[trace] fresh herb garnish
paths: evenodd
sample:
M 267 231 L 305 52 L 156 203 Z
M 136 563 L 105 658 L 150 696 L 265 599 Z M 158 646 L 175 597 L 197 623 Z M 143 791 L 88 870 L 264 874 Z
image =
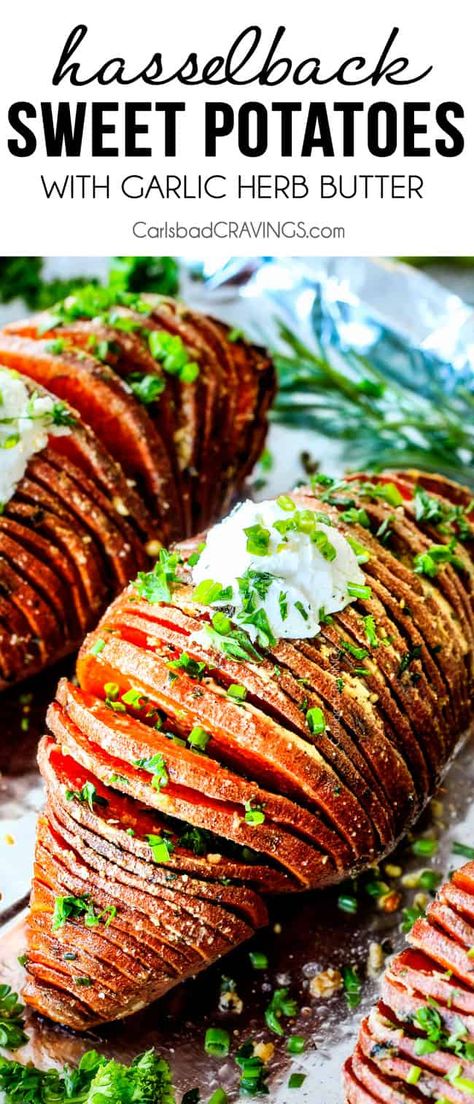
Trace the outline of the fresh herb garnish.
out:
M 52 919 L 52 930 L 55 931 L 64 926 L 67 920 L 83 918 L 86 927 L 96 927 L 102 920 L 107 928 L 117 914 L 117 906 L 109 906 L 98 912 L 89 894 L 80 897 L 75 897 L 70 895 L 56 897 Z
M 323 711 L 320 707 L 312 707 L 306 711 L 306 719 L 310 732 L 314 735 L 322 734 L 326 728 L 326 723 Z
M 206 670 L 206 663 L 202 661 L 197 661 L 191 658 L 186 652 L 182 652 L 179 657 L 174 660 L 169 661 L 167 665 L 172 671 L 184 671 L 190 679 L 200 680 L 203 676 Z
M 355 598 L 362 599 L 366 600 L 370 598 L 372 592 L 370 586 L 354 583 L 349 582 L 347 585 L 347 591 L 349 596 Z
M 249 1042 L 242 1045 L 236 1053 L 235 1060 L 241 1071 L 241 1076 L 239 1084 L 239 1090 L 241 1094 L 250 1096 L 268 1094 L 268 1087 L 266 1083 L 268 1074 L 263 1061 L 259 1056 L 254 1054 L 254 1048 L 253 1043 Z
M 262 658 L 259 652 L 255 649 L 246 632 L 242 630 L 233 628 L 230 619 L 223 614 L 217 612 L 212 618 L 211 624 L 204 627 L 202 631 L 212 646 L 226 655 L 244 661 L 252 660 L 256 662 L 261 662 Z
M 94 804 L 102 806 L 106 806 L 108 803 L 106 799 L 98 795 L 96 788 L 92 782 L 86 782 L 80 790 L 66 789 L 65 794 L 67 801 L 75 799 L 81 803 L 87 804 L 92 813 Z
M 169 781 L 169 777 L 167 771 L 165 762 L 161 753 L 157 753 L 150 757 L 141 758 L 132 761 L 133 765 L 150 773 L 152 776 L 151 784 L 153 788 L 159 790 L 167 785 Z
M 404 933 L 410 932 L 415 922 L 424 916 L 424 909 L 419 906 L 403 907 L 402 914 L 402 920 L 400 926 L 400 930 Z
M 245 802 L 245 814 L 244 819 L 246 823 L 256 827 L 265 822 L 265 814 L 261 805 L 250 800 Z
M 227 689 L 227 696 L 231 698 L 235 701 L 241 703 L 245 701 L 247 697 L 247 690 L 243 685 L 239 684 L 231 684 Z
M 163 330 L 151 330 L 148 334 L 148 342 L 150 351 L 155 360 L 161 363 L 165 372 L 171 375 L 177 376 L 182 383 L 191 383 L 196 380 L 200 372 L 199 364 L 191 358 L 180 336 L 169 333 Z
M 398 669 L 399 678 L 408 669 L 413 662 L 421 657 L 421 652 L 422 650 L 421 645 L 415 645 L 410 650 L 405 653 L 400 662 Z
M 127 378 L 127 382 L 136 398 L 144 405 L 150 405 L 158 400 L 165 388 L 165 381 L 161 376 L 137 372 L 133 372 Z
M 151 603 L 167 602 L 171 600 L 172 585 L 180 581 L 179 577 L 176 572 L 181 560 L 178 554 L 169 552 L 165 549 L 161 549 L 156 563 L 151 572 L 139 572 L 134 587 L 139 596 Z
M 253 525 L 244 529 L 244 532 L 247 538 L 246 548 L 250 555 L 264 556 L 269 554 L 270 535 L 270 531 L 259 523 Z
M 342 966 L 343 985 L 346 999 L 349 1009 L 353 1010 L 360 1004 L 362 988 L 362 982 L 355 967 L 349 966 Z
M 0 1057 L 0 1088 L 5 1094 L 5 1104 L 65 1104 L 68 1100 L 72 1104 L 125 1104 L 132 1104 L 132 1100 L 143 1104 L 176 1104 L 169 1065 L 152 1050 L 136 1057 L 128 1066 L 90 1050 L 85 1053 L 76 1067 L 65 1066 L 62 1071 L 55 1070 L 41 1071 L 30 1064 L 26 1065 Z
M 19 1001 L 18 994 L 12 990 L 10 986 L 3 983 L 0 987 L 0 1046 L 13 1050 L 17 1049 L 27 1042 L 28 1038 L 24 1030 L 24 1021 L 23 1014 L 25 1010 L 23 1004 Z
M 460 842 L 454 841 L 451 849 L 453 854 L 464 857 L 470 860 L 474 860 L 474 847 L 466 845 Z
M 269 1029 L 274 1033 L 280 1036 L 284 1035 L 281 1019 L 295 1017 L 298 1012 L 298 1007 L 296 1001 L 292 998 L 288 996 L 289 991 L 288 988 L 279 988 L 274 991 L 270 1002 L 265 1011 L 265 1021 Z
M 368 642 L 371 647 L 378 647 L 379 643 L 374 616 L 372 615 L 368 615 L 363 618 L 365 634 Z
M 268 956 L 262 952 L 254 951 L 249 952 L 249 957 L 252 967 L 256 970 L 266 970 L 268 967 Z
M 220 583 L 210 579 L 204 579 L 194 588 L 192 597 L 195 602 L 205 605 L 210 605 L 217 602 L 227 602 L 232 600 L 233 595 L 233 591 L 231 586 L 224 588 Z
M 174 848 L 172 840 L 164 836 L 152 834 L 147 834 L 146 839 L 150 846 L 154 862 L 161 863 L 169 861 Z
M 204 751 L 211 738 L 210 734 L 205 731 L 201 726 L 198 725 L 193 727 L 188 737 L 188 742 L 191 747 L 200 751 Z
M 225 1057 L 229 1054 L 230 1048 L 230 1035 L 228 1031 L 223 1028 L 207 1028 L 205 1036 L 204 1047 L 207 1054 L 217 1057 Z
M 446 544 L 433 544 L 427 551 L 416 554 L 413 561 L 414 570 L 418 574 L 425 575 L 431 579 L 437 576 L 440 566 L 450 564 L 459 570 L 464 571 L 464 564 L 461 558 L 457 555 L 455 550 L 457 546 L 456 538 L 454 537 Z

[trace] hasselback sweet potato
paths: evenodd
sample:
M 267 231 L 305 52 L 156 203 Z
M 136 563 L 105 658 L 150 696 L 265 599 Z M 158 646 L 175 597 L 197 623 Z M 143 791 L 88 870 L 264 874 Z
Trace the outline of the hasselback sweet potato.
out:
M 72 430 L 62 436 L 49 436 L 47 448 L 30 459 L 24 476 L 4 508 L 0 537 L 0 595 L 5 608 L 0 613 L 0 689 L 8 686 L 75 650 L 105 607 L 161 544 L 196 533 L 218 517 L 239 492 L 264 443 L 267 411 L 275 390 L 271 361 L 259 350 L 242 341 L 232 342 L 227 327 L 189 311 L 183 304 L 159 297 L 122 296 L 118 304 L 108 291 L 90 289 L 57 305 L 51 313 L 8 325 L 0 334 L 0 364 L 22 375 L 31 392 L 51 393 L 68 408 Z
M 344 1088 L 346 1104 L 378 1104 L 382 1101 L 395 1101 L 399 1104 L 420 1104 L 428 1098 L 452 1104 L 469 1104 L 474 1092 L 474 926 L 474 863 L 470 862 L 452 874 L 450 881 L 442 886 L 423 919 L 417 920 L 407 938 L 409 947 L 394 958 L 386 969 L 379 1002 L 361 1025 L 356 1049 L 344 1066 Z
M 62 679 L 48 715 L 49 732 L 40 747 L 40 766 L 46 782 L 47 803 L 39 834 L 30 926 L 33 954 L 28 956 L 26 999 L 42 1012 L 78 1028 L 130 1013 L 226 951 L 265 922 L 264 894 L 324 887 L 363 870 L 389 852 L 432 794 L 472 717 L 472 533 L 470 501 L 438 479 L 427 493 L 415 473 L 381 476 L 375 484 L 362 475 L 342 484 L 300 489 L 291 496 L 299 508 L 318 511 L 355 542 L 369 582 L 343 610 L 325 618 L 314 638 L 274 641 L 246 659 L 207 644 L 199 633 L 210 621 L 210 609 L 193 594 L 188 563 L 196 544 L 189 540 L 176 547 L 180 569 L 157 599 L 142 577 L 117 598 L 80 649 L 76 686 Z M 474 913 L 466 874 L 442 891 L 429 920 L 414 925 L 409 986 L 396 966 L 387 975 L 383 1000 L 403 1019 L 416 1009 L 416 976 L 427 1000 L 431 984 L 430 953 L 459 977 L 463 1014 L 470 1015 L 468 942 L 474 943 Z M 397 1084 L 405 1065 L 382 1066 L 366 1057 L 369 1026 L 348 1069 L 348 1100 L 406 1100 Z M 122 982 L 122 953 L 131 954 L 138 930 L 148 956 L 139 974 Z M 89 986 L 79 992 L 68 956 L 78 942 Z M 310 710 L 326 719 L 316 732 L 309 723 Z M 177 921 L 186 933 L 178 949 L 173 940 Z M 431 989 L 443 1001 L 445 984 L 437 977 Z M 424 558 L 436 544 L 439 568 Z

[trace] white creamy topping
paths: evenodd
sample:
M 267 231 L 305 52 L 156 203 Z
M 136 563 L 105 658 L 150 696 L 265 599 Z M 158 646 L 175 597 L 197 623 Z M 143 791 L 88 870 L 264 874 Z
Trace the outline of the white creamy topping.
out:
M 244 627 L 253 642 L 258 639 L 258 628 L 245 620 L 244 597 L 238 580 L 247 577 L 253 592 L 255 608 L 264 610 L 271 630 L 276 639 L 297 639 L 314 637 L 319 631 L 321 617 L 343 609 L 355 597 L 348 592 L 348 585 L 364 586 L 365 578 L 350 543 L 336 527 L 322 520 L 316 505 L 314 511 L 292 510 L 288 496 L 281 496 L 286 509 L 273 499 L 257 503 L 248 500 L 236 507 L 230 515 L 209 531 L 206 544 L 193 571 L 193 581 L 196 585 L 206 580 L 213 580 L 232 590 L 232 596 L 213 603 L 214 607 L 230 605 L 236 607 L 231 619 Z M 260 538 L 264 553 L 260 555 L 248 549 L 249 534 L 244 531 L 260 525 L 265 532 Z M 254 591 L 251 572 L 270 577 Z M 288 523 L 287 531 L 282 533 L 275 527 L 275 523 Z M 253 538 L 258 541 L 260 534 L 256 531 Z
M 71 432 L 68 426 L 54 424 L 53 410 L 62 407 L 52 396 L 30 393 L 23 379 L 13 371 L 0 366 L 0 505 L 4 505 L 13 495 L 18 484 L 25 474 L 29 459 L 47 445 L 49 434 L 62 434 Z

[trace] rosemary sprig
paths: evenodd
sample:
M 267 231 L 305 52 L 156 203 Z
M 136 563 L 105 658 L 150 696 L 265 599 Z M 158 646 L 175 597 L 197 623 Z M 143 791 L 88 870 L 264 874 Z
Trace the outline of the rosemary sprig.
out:
M 279 326 L 280 336 L 289 351 L 274 354 L 279 380 L 279 388 L 272 414 L 273 420 L 279 423 L 314 431 L 326 437 L 339 439 L 351 468 L 362 467 L 375 470 L 385 467 L 417 467 L 440 472 L 451 478 L 474 486 L 474 396 L 463 388 L 454 393 L 426 396 L 386 378 L 365 358 L 351 352 L 337 362 L 328 358 L 322 350 L 312 351 L 286 325 Z

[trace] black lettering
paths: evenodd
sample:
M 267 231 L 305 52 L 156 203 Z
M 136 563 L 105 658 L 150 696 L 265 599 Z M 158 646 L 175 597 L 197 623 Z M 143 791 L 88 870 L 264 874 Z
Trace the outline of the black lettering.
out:
M 375 87 L 383 77 L 389 84 L 400 85 L 406 85 L 416 83 L 424 79 L 432 70 L 433 66 L 430 66 L 419 75 L 401 80 L 395 80 L 396 73 L 405 72 L 409 65 L 409 59 L 406 57 L 401 57 L 391 60 L 386 66 L 385 64 L 392 46 L 399 34 L 399 28 L 394 27 L 388 39 L 373 73 L 371 82 Z
M 397 113 L 396 108 L 393 104 L 386 102 L 378 102 L 370 105 L 367 118 L 368 126 L 368 148 L 370 153 L 378 157 L 384 157 L 392 155 L 397 147 Z M 385 143 L 380 134 L 382 117 L 385 116 Z
M 149 134 L 149 129 L 148 124 L 139 124 L 137 121 L 137 114 L 140 110 L 148 112 L 151 111 L 151 104 L 147 103 L 139 103 L 125 102 L 125 156 L 132 156 L 143 157 L 152 155 L 152 151 L 151 147 L 139 147 L 136 143 L 137 134 Z
M 216 153 L 217 138 L 230 135 L 233 129 L 234 123 L 234 113 L 233 109 L 229 104 L 222 102 L 205 103 L 205 155 L 215 157 Z M 220 116 L 222 122 L 217 122 Z
M 176 155 L 176 118 L 177 112 L 185 111 L 185 102 L 170 102 L 166 103 L 155 103 L 155 110 L 165 112 L 165 138 L 164 153 L 167 157 Z
M 313 149 L 318 147 L 321 148 L 324 156 L 334 156 L 334 150 L 329 123 L 326 105 L 322 102 L 312 102 L 309 107 L 308 115 L 301 153 L 302 157 L 307 157 L 311 156 Z
M 302 103 L 276 102 L 272 104 L 272 110 L 281 113 L 281 157 L 292 157 L 293 141 L 293 113 L 302 111 Z
M 244 156 L 251 157 L 261 156 L 266 152 L 268 144 L 268 120 L 266 107 L 258 102 L 247 102 L 240 107 L 238 115 L 238 144 L 239 150 Z M 252 144 L 250 134 L 251 122 L 254 122 L 255 132 L 255 139 Z
M 72 115 L 73 107 L 70 103 L 62 101 L 57 104 L 56 121 L 53 117 L 53 108 L 51 103 L 45 102 L 41 103 L 41 108 L 46 152 L 48 156 L 55 157 L 66 156 L 77 157 L 81 155 L 87 103 L 79 101 L 74 106 L 74 119 Z
M 414 137 L 418 134 L 427 134 L 428 129 L 426 123 L 416 123 L 416 117 L 417 113 L 423 111 L 430 111 L 431 106 L 429 102 L 418 102 L 416 103 L 408 102 L 403 104 L 404 132 L 404 139 L 403 150 L 404 156 L 430 156 L 430 147 L 425 145 L 417 145 Z
M 70 83 L 75 86 L 79 86 L 90 83 L 90 79 L 84 81 L 78 80 L 79 66 L 79 62 L 74 62 L 68 65 L 69 60 L 75 52 L 86 36 L 88 32 L 87 26 L 83 24 L 79 24 L 72 30 L 67 39 L 58 64 L 54 72 L 52 80 L 53 85 L 57 86 L 68 74 L 70 79 Z
M 450 115 L 457 119 L 464 118 L 464 111 L 460 104 L 456 102 L 444 102 L 438 106 L 436 113 L 436 120 L 441 130 L 452 140 L 449 144 L 443 139 L 436 139 L 435 144 L 435 148 L 440 155 L 446 157 L 452 157 L 457 156 L 464 150 L 464 138 L 461 132 L 451 121 L 448 117 Z
M 338 112 L 342 112 L 343 118 L 343 155 L 350 157 L 354 156 L 354 139 L 355 113 L 364 110 L 364 104 L 360 102 L 336 102 L 333 109 Z
M 92 157 L 99 157 L 107 156 L 116 157 L 120 154 L 117 146 L 107 147 L 103 144 L 104 136 L 108 134 L 115 134 L 116 130 L 116 123 L 106 123 L 104 120 L 104 114 L 108 111 L 115 112 L 119 110 L 119 106 L 118 102 L 110 103 L 93 102 L 91 106 L 92 114 L 91 131 L 92 129 Z
M 37 141 L 34 132 L 25 123 L 20 116 L 25 115 L 26 118 L 36 118 L 37 114 L 33 105 L 27 102 L 18 102 L 11 105 L 8 112 L 8 120 L 13 129 L 22 137 L 24 143 L 20 143 L 17 139 L 8 139 L 8 149 L 15 157 L 27 157 L 31 155 L 35 152 L 37 145 Z

